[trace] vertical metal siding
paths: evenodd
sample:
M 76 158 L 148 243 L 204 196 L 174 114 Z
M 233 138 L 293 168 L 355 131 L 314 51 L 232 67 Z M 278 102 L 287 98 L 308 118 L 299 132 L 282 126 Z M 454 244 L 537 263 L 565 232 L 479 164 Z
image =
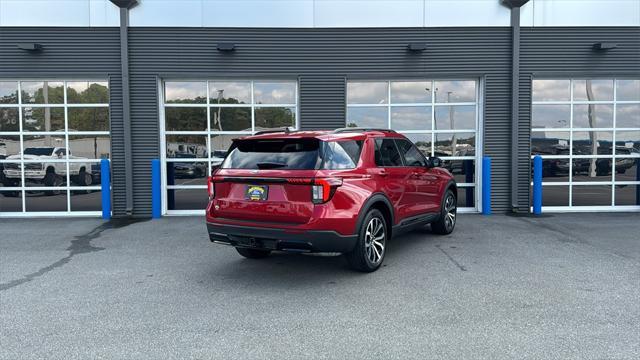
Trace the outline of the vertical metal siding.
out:
M 122 130 L 122 108 L 119 35 L 117 28 L 80 28 L 40 27 L 36 28 L 14 27 L 1 27 L 0 32 L 0 78 L 25 79 L 31 78 L 42 79 L 65 79 L 102 78 L 110 80 L 110 107 L 112 159 L 113 207 L 114 214 L 118 215 L 124 209 L 124 192 Z M 37 42 L 43 45 L 42 51 L 33 53 L 17 49 L 17 43 Z
M 521 28 L 521 74 L 520 103 L 521 129 L 518 156 L 522 165 L 521 169 L 530 169 L 531 83 L 537 77 L 563 78 L 578 77 L 605 77 L 628 76 L 640 79 L 640 27 L 540 27 L 536 28 Z M 529 207 L 530 171 L 521 173 L 518 182 L 518 189 L 520 196 L 526 196 L 527 201 L 521 198 L 520 207 Z M 612 42 L 618 44 L 618 48 L 606 51 L 593 51 L 593 44 L 598 42 Z M 527 106 L 526 111 L 522 107 Z
M 345 112 L 346 106 L 345 102 L 346 78 L 342 76 L 307 75 L 299 77 L 299 94 L 300 118 L 304 121 L 300 121 L 300 128 L 305 130 L 308 129 L 333 129 L 345 126 L 346 113 Z

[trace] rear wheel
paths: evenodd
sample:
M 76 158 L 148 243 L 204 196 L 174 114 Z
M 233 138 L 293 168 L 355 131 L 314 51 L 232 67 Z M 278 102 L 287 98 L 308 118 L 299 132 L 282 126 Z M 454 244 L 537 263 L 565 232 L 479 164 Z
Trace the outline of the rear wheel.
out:
M 264 258 L 270 255 L 271 251 L 269 250 L 254 249 L 246 248 L 236 247 L 237 252 L 241 255 L 246 258 L 253 259 L 259 259 Z
M 59 187 L 64 185 L 64 182 L 62 177 L 51 171 L 46 174 L 44 180 L 44 185 L 48 187 Z M 50 190 L 44 192 L 48 196 L 52 196 L 61 194 L 61 190 L 57 189 L 59 190 Z
M 444 235 L 450 234 L 454 230 L 456 222 L 457 214 L 457 200 L 452 190 L 448 189 L 445 194 L 441 206 L 441 214 L 439 218 L 430 225 L 434 233 Z
M 367 213 L 359 231 L 357 243 L 352 251 L 346 254 L 347 260 L 351 268 L 364 272 L 372 272 L 378 269 L 382 265 L 386 250 L 386 243 L 388 231 L 386 222 L 384 217 L 380 211 L 376 209 L 372 209 Z

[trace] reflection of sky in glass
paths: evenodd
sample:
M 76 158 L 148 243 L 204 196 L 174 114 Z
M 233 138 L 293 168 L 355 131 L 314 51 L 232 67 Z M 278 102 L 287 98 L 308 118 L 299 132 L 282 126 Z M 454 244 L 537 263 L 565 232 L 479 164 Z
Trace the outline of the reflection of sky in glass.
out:
M 423 81 L 403 81 L 401 82 L 391 82 L 391 103 L 431 103 L 431 91 L 430 93 L 431 82 Z
M 296 103 L 295 96 L 295 82 L 254 82 L 254 100 L 256 104 L 292 104 Z
M 387 103 L 388 91 L 388 82 L 348 82 L 347 87 L 347 104 L 383 104 Z
M 434 87 L 436 103 L 457 102 L 475 102 L 475 81 L 435 81 Z
M 617 100 L 624 101 L 640 101 L 640 80 L 622 80 L 618 79 L 617 82 Z
M 592 95 L 591 99 L 588 98 L 587 91 L 587 80 L 573 80 L 573 97 L 575 101 L 600 101 L 613 100 L 613 80 L 596 79 L 590 81 L 591 85 Z
M 640 128 L 640 104 L 618 104 L 616 111 L 616 126 L 619 128 Z
M 232 99 L 237 100 L 238 103 L 251 103 L 250 86 L 250 82 L 232 82 L 216 81 L 214 82 L 210 82 L 209 86 L 210 96 L 212 102 L 217 102 L 219 95 L 219 91 L 221 91 L 222 98 L 231 100 Z M 231 101 L 234 103 L 236 101 Z
M 532 128 L 570 128 L 570 105 L 532 105 Z
M 391 107 L 391 127 L 395 130 L 431 130 L 431 107 Z
M 18 82 L 0 82 L 0 103 L 17 103 L 17 96 Z
M 475 106 L 471 105 L 467 106 L 437 106 L 435 112 L 435 130 L 460 129 L 475 130 Z M 453 124 L 451 123 L 453 118 Z
M 347 111 L 347 126 L 367 127 L 374 128 L 388 128 L 387 117 L 387 107 L 349 107 Z
M 196 103 L 196 98 L 200 98 L 199 103 L 206 102 L 206 82 L 165 82 L 165 100 L 167 103 L 174 102 L 185 102 L 189 100 Z
M 570 101 L 570 80 L 551 80 L 541 79 L 539 80 L 533 80 L 532 97 L 533 101 Z
M 576 128 L 608 128 L 613 127 L 613 105 L 608 105 L 596 104 L 598 105 L 574 105 L 573 120 L 573 127 Z M 594 110 L 592 116 L 594 115 L 595 124 L 591 125 L 589 119 L 589 107 L 591 106 Z

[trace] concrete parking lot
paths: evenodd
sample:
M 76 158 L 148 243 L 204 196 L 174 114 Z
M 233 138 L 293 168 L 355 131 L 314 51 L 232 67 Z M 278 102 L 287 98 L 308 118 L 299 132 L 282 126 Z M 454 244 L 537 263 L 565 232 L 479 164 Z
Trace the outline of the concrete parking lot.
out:
M 235 359 L 330 358 L 338 359 L 443 358 L 493 359 L 502 358 L 563 359 L 636 359 L 640 357 L 640 213 L 547 215 L 541 218 L 501 216 L 461 215 L 454 235 L 438 237 L 426 229 L 403 236 L 390 243 L 384 268 L 370 275 L 350 271 L 342 257 L 277 254 L 261 261 L 242 259 L 233 248 L 209 243 L 202 218 L 186 217 L 128 223 L 115 221 L 108 223 L 95 219 L 0 220 L 0 359 L 159 359 L 164 358 Z

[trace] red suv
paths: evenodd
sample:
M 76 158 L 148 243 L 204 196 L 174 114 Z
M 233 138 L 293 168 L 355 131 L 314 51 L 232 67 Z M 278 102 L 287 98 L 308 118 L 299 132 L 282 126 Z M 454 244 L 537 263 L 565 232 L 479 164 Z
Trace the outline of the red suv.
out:
M 381 267 L 390 237 L 428 223 L 436 234 L 448 234 L 453 231 L 456 220 L 457 189 L 454 179 L 448 171 L 440 167 L 440 158 L 426 158 L 412 142 L 402 135 L 391 130 L 350 128 L 332 131 L 288 131 L 264 132 L 234 140 L 225 159 L 209 179 L 209 201 L 206 212 L 207 226 L 211 242 L 234 246 L 241 255 L 250 258 L 264 258 L 274 250 L 294 252 L 343 252 L 352 268 L 368 273 Z

